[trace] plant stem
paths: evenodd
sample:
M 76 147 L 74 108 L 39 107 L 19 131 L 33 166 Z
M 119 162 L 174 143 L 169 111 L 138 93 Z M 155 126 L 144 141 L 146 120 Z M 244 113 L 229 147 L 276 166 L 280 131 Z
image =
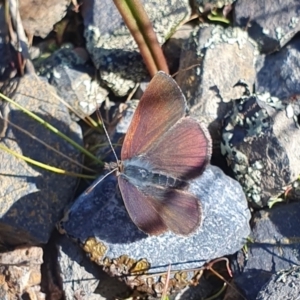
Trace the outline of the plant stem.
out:
M 149 72 L 152 77 L 160 70 L 164 71 L 165 73 L 169 73 L 168 67 L 163 53 L 161 48 L 159 44 L 151 23 L 142 5 L 140 0 L 113 0 L 123 19 L 135 40 L 139 48 L 147 68 Z

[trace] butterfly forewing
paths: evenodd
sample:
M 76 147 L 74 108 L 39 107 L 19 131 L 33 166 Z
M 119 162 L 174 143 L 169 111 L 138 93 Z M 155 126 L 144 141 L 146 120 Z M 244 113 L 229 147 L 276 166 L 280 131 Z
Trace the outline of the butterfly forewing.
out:
M 154 143 L 152 145 L 145 155 L 145 159 L 149 162 L 153 169 L 153 171 L 159 172 L 178 178 L 185 180 L 192 179 L 201 174 L 211 158 L 211 139 L 206 129 L 197 121 L 189 117 L 182 118 L 171 128 Z
M 121 153 L 121 159 L 125 160 L 146 152 L 159 137 L 164 134 L 181 118 L 185 115 L 185 110 L 186 106 L 185 99 L 180 89 L 174 80 L 168 75 L 162 72 L 158 72 L 153 78 L 149 84 L 143 95 L 135 112 L 127 133 L 125 137 Z

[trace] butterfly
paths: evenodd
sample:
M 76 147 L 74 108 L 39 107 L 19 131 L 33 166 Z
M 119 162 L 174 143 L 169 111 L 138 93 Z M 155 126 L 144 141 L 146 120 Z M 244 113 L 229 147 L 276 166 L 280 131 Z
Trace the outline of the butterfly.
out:
M 178 235 L 187 236 L 194 232 L 200 225 L 202 220 L 202 208 L 200 200 L 194 195 L 187 191 L 189 181 L 201 175 L 211 158 L 212 144 L 208 130 L 198 121 L 186 115 L 186 100 L 181 90 L 172 77 L 160 71 L 152 79 L 141 98 L 123 142 L 121 153 L 121 159 L 118 163 L 118 184 L 127 211 L 132 221 L 140 230 L 149 235 L 159 235 L 169 230 Z

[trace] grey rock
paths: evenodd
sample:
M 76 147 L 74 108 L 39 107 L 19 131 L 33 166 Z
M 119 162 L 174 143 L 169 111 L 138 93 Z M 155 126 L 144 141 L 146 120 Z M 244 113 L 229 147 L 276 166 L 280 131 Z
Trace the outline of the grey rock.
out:
M 266 0 L 260 1 L 261 0 L 254 1 L 240 0 L 235 3 L 234 24 L 243 28 L 246 28 L 249 34 L 260 46 L 262 53 L 270 53 L 278 50 L 288 43 L 299 30 L 300 28 L 300 21 L 299 16 L 300 6 L 299 1 L 295 0 L 281 1 Z
M 233 108 L 224 122 L 221 147 L 222 153 L 226 158 L 233 172 L 236 179 L 240 182 L 251 205 L 255 207 L 261 207 L 265 206 L 280 194 L 286 185 L 297 179 L 300 172 L 300 145 L 294 141 L 300 140 L 300 132 L 293 118 L 288 116 L 286 105 L 276 97 L 271 97 L 269 93 L 257 95 L 247 96 L 233 102 Z
M 91 263 L 85 252 L 80 247 L 65 236 L 61 236 L 56 240 L 56 244 L 58 252 L 58 258 L 57 262 L 59 267 L 59 274 L 62 284 L 62 288 L 66 300 L 71 299 L 92 300 L 110 299 L 119 296 L 123 293 L 125 293 L 127 287 L 115 278 L 110 278 L 98 265 Z
M 300 291 L 300 269 L 297 265 L 288 270 L 281 271 L 276 274 L 272 275 L 270 280 L 263 288 L 259 293 L 256 300 L 285 300 L 283 299 L 295 300 L 299 299 Z
M 256 76 L 255 85 L 257 93 L 270 93 L 272 96 L 277 97 L 287 104 L 291 103 L 293 105 L 295 98 L 297 99 L 300 92 L 300 74 L 299 70 L 300 64 L 299 62 L 300 58 L 300 38 L 295 38 L 285 47 L 278 52 L 271 55 L 261 55 L 257 57 L 256 66 Z M 299 108 L 297 113 L 300 113 Z
M 272 275 L 283 270 L 289 269 L 300 263 L 298 254 L 300 250 L 299 235 L 300 217 L 300 203 L 290 203 L 292 204 L 282 205 L 267 210 L 263 210 L 255 214 L 253 220 L 253 229 L 250 237 L 253 242 L 248 242 L 246 254 L 241 251 L 238 253 L 237 258 L 233 266 L 234 281 L 239 290 L 243 292 L 248 300 L 252 300 L 256 299 L 258 293 L 262 288 L 270 279 Z M 279 299 L 290 299 L 288 298 L 276 298 Z
M 116 190 L 116 177 L 111 175 L 93 188 L 79 197 L 61 222 L 60 231 L 78 240 L 89 254 L 92 260 L 103 266 L 106 271 L 112 275 L 121 275 L 130 272 L 130 268 L 141 269 L 147 269 L 151 272 L 166 272 L 166 262 L 172 264 L 172 270 L 178 271 L 188 268 L 200 268 L 205 262 L 215 258 L 234 253 L 241 248 L 249 232 L 249 223 L 250 215 L 245 198 L 239 184 L 227 176 L 217 167 L 209 166 L 200 177 L 192 181 L 189 190 L 199 198 L 203 207 L 203 226 L 197 229 L 196 233 L 188 237 L 181 237 L 169 232 L 159 236 L 148 236 L 139 230 L 132 222 L 129 217 L 119 193 Z M 134 275 L 134 281 L 126 280 L 131 287 L 144 288 L 150 283 L 142 276 L 138 276 L 139 280 Z
M 1 165 L 0 170 L 1 175 L 0 186 L 0 216 L 1 220 L 0 231 L 0 244 L 4 247 L 47 243 L 51 233 L 63 210 L 72 198 L 77 182 L 76 178 L 51 172 L 30 164 L 22 159 L 18 158 L 3 150 L 0 154 Z M 1 101 L 0 107 L 3 117 L 12 123 L 1 120 L 1 145 L 24 156 L 43 163 L 76 173 L 81 172 L 81 167 L 70 162 L 69 158 L 79 162 L 82 155 L 67 142 L 50 131 L 27 115 L 14 105 Z M 81 145 L 81 131 L 77 123 L 72 122 L 67 110 L 56 97 L 54 88 L 39 79 L 36 75 L 30 76 L 26 75 L 19 79 L 10 81 L 10 85 L 5 87 L 4 93 L 9 97 L 13 97 L 16 103 L 26 108 L 54 126 L 63 133 Z M 68 156 L 63 157 L 37 141 L 34 136 Z M 15 127 L 11 123 L 30 132 L 26 134 Z
M 47 78 L 49 83 L 55 87 L 59 96 L 65 101 L 67 102 L 72 109 L 71 112 L 77 111 L 79 115 L 72 114 L 73 118 L 78 121 L 78 116 L 83 120 L 87 115 L 91 115 L 106 99 L 108 94 L 107 90 L 101 87 L 94 76 L 96 71 L 92 66 L 87 63 L 88 55 L 84 48 L 75 48 L 71 45 L 65 45 L 65 46 L 54 52 L 51 56 L 44 60 L 36 62 L 35 65 L 38 74 Z
M 196 28 L 190 38 L 184 46 L 181 57 L 180 69 L 185 69 L 196 64 L 200 66 L 179 73 L 176 79 L 184 94 L 187 99 L 191 114 L 203 122 L 207 125 L 213 141 L 213 153 L 218 156 L 220 153 L 220 144 L 221 138 L 220 133 L 224 116 L 227 114 L 231 107 L 231 99 L 242 96 L 243 92 L 241 88 L 233 86 L 241 79 L 244 79 L 249 85 L 253 84 L 255 78 L 254 59 L 254 55 L 256 50 L 255 46 L 249 38 L 247 33 L 238 28 L 225 28 L 215 25 L 203 25 L 198 29 Z
M 85 2 L 82 7 L 82 12 L 84 20 L 85 32 L 85 36 L 87 43 L 87 48 L 95 65 L 100 71 L 101 78 L 114 93 L 119 96 L 125 96 L 135 85 L 135 83 L 141 81 L 147 74 L 138 49 L 134 40 L 124 23 L 118 11 L 111 0 L 91 0 Z M 190 15 L 190 9 L 188 0 L 171 0 L 165 1 L 143 0 L 144 7 L 151 21 L 160 43 L 162 44 L 166 41 L 167 37 L 171 36 L 180 23 Z

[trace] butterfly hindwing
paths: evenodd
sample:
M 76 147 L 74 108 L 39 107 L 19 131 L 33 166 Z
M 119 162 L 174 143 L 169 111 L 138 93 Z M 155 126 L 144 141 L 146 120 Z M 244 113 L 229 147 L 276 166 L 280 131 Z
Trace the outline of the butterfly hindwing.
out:
M 176 234 L 185 236 L 190 234 L 198 228 L 201 222 L 201 205 L 199 199 L 190 193 L 180 190 L 168 188 L 166 189 L 162 187 L 152 185 L 146 186 L 136 186 L 126 179 L 120 176 L 119 179 L 119 184 L 122 196 L 127 210 L 132 220 L 140 230 L 150 235 L 156 235 L 162 233 L 168 229 Z
M 156 186 L 151 186 L 146 188 L 142 188 L 143 192 L 147 194 L 151 195 L 152 202 L 154 206 L 156 206 L 160 216 L 167 228 L 174 233 L 180 235 L 186 236 L 192 233 L 200 226 L 201 222 L 202 211 L 201 206 L 199 199 L 192 194 L 186 191 L 175 189 Z
M 146 233 L 150 235 L 158 235 L 166 231 L 167 228 L 155 207 L 153 204 L 153 199 L 148 195 L 142 192 L 134 185 L 120 175 L 118 179 L 119 186 L 125 206 L 130 217 L 134 224 L 141 230 Z

